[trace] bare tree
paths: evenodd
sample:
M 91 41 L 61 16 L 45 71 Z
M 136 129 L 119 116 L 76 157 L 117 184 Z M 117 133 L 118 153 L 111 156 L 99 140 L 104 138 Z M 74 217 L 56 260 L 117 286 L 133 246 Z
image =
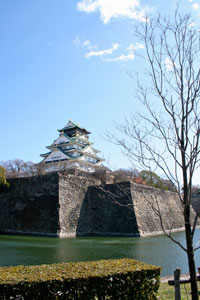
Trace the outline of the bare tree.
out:
M 19 159 L 13 159 L 15 160 L 11 160 L 4 162 L 0 162 L 0 165 L 4 167 L 6 172 L 6 178 L 26 177 L 30 176 L 34 176 L 39 175 L 44 173 L 43 170 L 42 166 L 39 164 L 34 164 L 30 161 L 24 162 L 23 160 Z
M 21 174 L 23 169 L 24 161 L 20 159 L 13 159 L 15 160 L 10 160 L 5 162 L 1 162 L 1 165 L 4 166 L 4 167 L 6 171 L 6 176 L 7 178 L 16 177 L 20 177 Z
M 113 182 L 118 182 L 130 180 L 130 181 L 134 181 L 139 178 L 139 174 L 138 170 L 134 169 L 123 169 L 121 168 L 111 172 L 113 178 Z
M 191 279 L 192 300 L 198 299 L 198 292 L 194 254 L 195 248 L 193 244 L 193 238 L 197 220 L 197 215 L 193 223 L 191 216 L 191 190 L 194 175 L 200 164 L 200 149 L 199 145 L 200 131 L 200 31 L 195 26 L 189 14 L 181 15 L 177 7 L 173 19 L 161 17 L 160 15 L 155 18 L 149 17 L 137 29 L 137 36 L 144 43 L 146 54 L 143 58 L 144 64 L 147 68 L 147 74 L 141 74 L 131 75 L 135 81 L 136 85 L 136 96 L 140 104 L 138 113 L 134 113 L 122 123 L 115 123 L 116 127 L 122 135 L 113 136 L 109 134 L 109 139 L 113 142 L 121 146 L 128 157 L 136 166 L 138 164 L 147 170 L 155 171 L 165 174 L 165 177 L 176 185 L 179 198 L 183 208 L 184 223 L 186 242 L 186 248 L 181 244 L 181 248 L 187 253 L 189 270 Z M 144 80 L 146 75 L 148 76 L 148 81 Z

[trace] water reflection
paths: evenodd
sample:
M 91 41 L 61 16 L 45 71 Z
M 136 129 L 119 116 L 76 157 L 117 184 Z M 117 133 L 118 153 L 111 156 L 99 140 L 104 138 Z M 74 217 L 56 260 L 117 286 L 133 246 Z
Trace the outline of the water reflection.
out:
M 162 235 L 163 236 L 158 236 L 143 238 L 130 238 L 118 237 L 114 238 L 96 237 L 82 237 L 65 239 L 36 237 L 16 236 L 0 236 L 0 266 L 6 266 L 17 265 L 21 264 L 25 265 L 44 264 L 62 262 L 107 259 L 123 258 L 125 257 L 137 259 L 149 263 L 162 266 L 163 270 L 161 275 L 171 275 L 176 267 L 181 268 L 182 272 L 184 273 L 188 272 L 186 253 L 178 247 L 178 246 Z M 184 232 L 175 233 L 174 235 L 180 242 L 184 242 Z M 197 267 L 200 266 L 200 251 L 197 251 L 196 256 Z M 197 241 L 200 234 L 200 229 L 198 228 L 196 233 L 195 240 Z

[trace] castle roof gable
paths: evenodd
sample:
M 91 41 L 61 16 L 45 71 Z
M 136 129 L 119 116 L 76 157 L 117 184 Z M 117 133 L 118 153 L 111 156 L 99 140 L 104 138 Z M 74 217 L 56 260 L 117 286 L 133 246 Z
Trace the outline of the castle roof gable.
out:
M 71 141 L 70 137 L 69 137 L 65 134 L 61 133 L 59 137 L 54 141 L 52 145 L 60 144 L 64 143 L 67 143 Z
M 44 163 L 56 161 L 62 160 L 66 160 L 69 159 L 69 156 L 59 149 L 57 148 L 55 148 L 43 161 Z

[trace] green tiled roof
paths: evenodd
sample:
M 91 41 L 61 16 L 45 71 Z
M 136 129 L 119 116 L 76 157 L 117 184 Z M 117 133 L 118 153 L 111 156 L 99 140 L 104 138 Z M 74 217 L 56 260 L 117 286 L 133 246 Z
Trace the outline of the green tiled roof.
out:
M 51 152 L 46 152 L 48 153 L 40 154 L 40 156 L 44 157 L 49 155 Z
M 90 131 L 89 133 L 85 128 L 81 127 L 77 124 L 73 122 L 70 120 L 69 120 L 68 124 L 69 122 L 72 123 L 72 126 L 67 126 L 67 124 L 64 128 L 57 130 L 60 131 L 72 128 L 76 127 L 80 129 L 81 130 L 83 130 L 86 131 L 89 135 Z

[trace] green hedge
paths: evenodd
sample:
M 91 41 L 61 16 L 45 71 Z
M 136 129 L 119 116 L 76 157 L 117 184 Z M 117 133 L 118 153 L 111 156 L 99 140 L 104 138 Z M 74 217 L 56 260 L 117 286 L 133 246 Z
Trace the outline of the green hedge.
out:
M 36 299 L 81 299 L 85 300 L 90 299 L 100 299 L 127 300 L 132 299 L 137 300 L 151 300 L 156 299 L 156 295 L 159 287 L 160 268 L 156 267 L 131 259 L 122 259 L 118 260 L 105 260 L 88 262 L 68 263 L 46 265 L 30 266 L 0 267 L 0 299 L 16 299 L 20 300 L 29 299 L 29 300 Z

